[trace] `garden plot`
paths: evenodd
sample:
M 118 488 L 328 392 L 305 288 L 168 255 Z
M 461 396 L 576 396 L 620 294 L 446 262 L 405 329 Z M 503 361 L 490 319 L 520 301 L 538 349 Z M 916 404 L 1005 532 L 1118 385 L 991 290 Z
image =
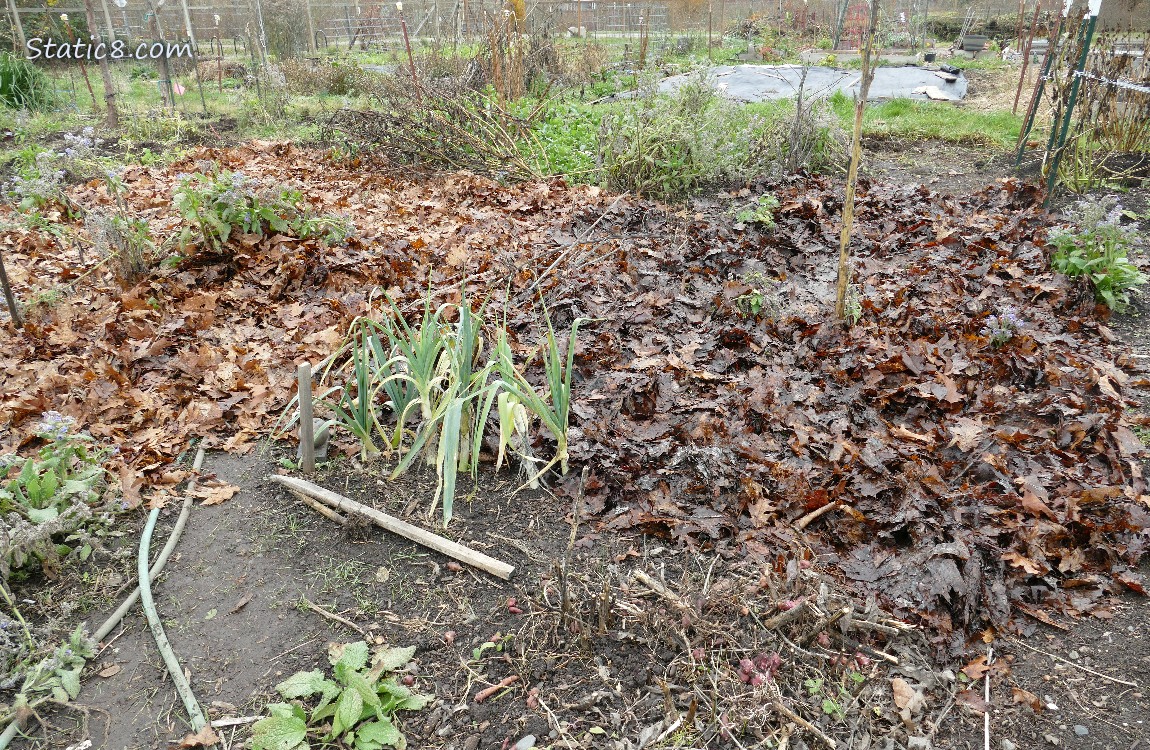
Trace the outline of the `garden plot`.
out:
M 593 603 L 608 570 L 624 616 L 642 619 L 645 633 L 685 633 L 684 651 L 665 643 L 655 653 L 675 674 L 698 674 L 713 645 L 735 696 L 760 706 L 773 700 L 763 683 L 800 659 L 775 632 L 837 667 L 835 689 L 816 675 L 787 680 L 782 700 L 845 742 L 854 730 L 836 716 L 874 715 L 882 727 L 925 726 L 912 708 L 900 717 L 919 689 L 952 691 L 957 685 L 904 679 L 898 687 L 860 670 L 865 699 L 841 661 L 888 645 L 819 624 L 838 605 L 860 615 L 925 626 L 906 660 L 967 658 L 973 635 L 1027 633 L 1037 620 L 1063 625 L 1084 614 L 1111 617 L 1115 593 L 1144 586 L 1134 565 L 1144 545 L 1148 514 L 1139 463 L 1143 450 L 1122 407 L 1138 368 L 1098 315 L 1089 287 L 1049 271 L 1048 219 L 1033 189 L 1010 180 L 958 198 L 904 185 L 864 184 L 859 199 L 857 277 L 849 329 L 831 321 L 829 296 L 819 305 L 837 249 L 839 195 L 831 181 L 803 177 L 748 189 L 680 209 L 556 180 L 507 185 L 463 173 L 420 180 L 387 174 L 383 164 L 336 160 L 276 142 L 239 149 L 201 149 L 170 168 L 131 168 L 123 173 L 123 204 L 163 234 L 198 230 L 173 209 L 172 194 L 186 184 L 264 191 L 289 186 L 303 201 L 283 230 L 242 231 L 197 242 L 123 287 L 99 261 L 27 228 L 5 238 L 17 293 L 29 298 L 48 280 L 65 282 L 89 271 L 64 304 L 37 306 L 24 333 L 4 332 L 3 405 L 24 440 L 42 411 L 54 406 L 101 439 L 120 443 L 127 503 L 168 503 L 189 474 L 174 461 L 198 435 L 211 447 L 250 452 L 287 408 L 297 361 L 321 362 L 339 351 L 356 316 L 388 317 L 382 292 L 414 323 L 431 293 L 432 307 L 485 299 L 487 341 L 504 325 L 518 362 L 529 361 L 550 319 L 558 332 L 586 316 L 575 343 L 569 446 L 571 474 L 549 478 L 552 493 L 489 500 L 483 489 L 455 504 L 487 522 L 526 513 L 517 502 L 539 504 L 582 526 L 578 540 L 597 552 L 582 571 L 584 619 L 597 624 Z M 673 733 L 672 709 L 720 737 L 722 709 L 677 690 L 667 673 L 634 677 L 625 689 L 656 696 L 630 723 L 594 725 L 633 738 L 635 729 Z M 690 580 L 672 565 L 657 577 L 645 544 L 703 560 L 741 592 L 707 606 L 708 574 Z M 372 461 L 356 468 L 363 442 L 337 430 L 332 454 L 344 457 L 329 487 L 389 486 Z M 557 611 L 540 563 L 507 605 L 549 624 Z M 518 711 L 551 727 L 552 700 L 521 675 Z M 95 181 L 69 189 L 68 200 L 93 208 L 115 202 L 105 185 Z M 411 514 L 428 511 L 435 490 L 433 480 L 406 485 Z M 794 608 L 804 595 L 819 607 L 781 631 L 761 624 Z M 567 710 L 590 711 L 604 697 L 582 682 Z M 612 565 L 642 571 L 663 587 L 619 582 Z M 546 429 L 528 435 L 536 454 L 549 461 L 556 447 Z M 742 629 L 718 646 L 712 624 L 738 619 Z M 204 491 L 223 509 L 235 493 L 226 480 Z M 755 725 L 778 740 L 784 730 L 774 712 Z M 635 596 L 660 600 L 661 614 L 644 614 Z M 463 744 L 462 728 L 449 720 L 450 729 L 439 740 Z M 443 691 L 454 701 L 473 693 L 466 682 Z M 485 687 L 514 675 L 484 671 Z M 508 714 L 483 717 L 485 734 Z M 504 541 L 502 555 L 530 554 Z
M 782 65 L 772 66 L 749 65 L 717 66 L 709 69 L 705 79 L 729 98 L 744 102 L 755 102 L 795 98 L 802 91 L 803 97 L 814 98 L 828 97 L 840 91 L 851 97 L 858 96 L 860 76 L 859 72 L 819 66 Z M 961 100 L 965 98 L 968 84 L 964 75 L 940 75 L 938 71 L 912 66 L 878 67 L 867 99 L 873 101 L 896 98 Z M 661 80 L 658 86 L 660 91 L 672 92 L 698 77 L 697 73 L 672 76 Z

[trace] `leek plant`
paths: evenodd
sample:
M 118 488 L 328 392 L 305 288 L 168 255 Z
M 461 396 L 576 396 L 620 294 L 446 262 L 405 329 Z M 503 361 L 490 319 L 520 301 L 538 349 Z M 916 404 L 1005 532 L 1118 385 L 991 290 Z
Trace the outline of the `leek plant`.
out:
M 419 403 L 422 420 L 414 441 L 392 474 L 392 480 L 405 472 L 420 454 L 435 465 L 438 482 L 430 511 L 442 502 L 444 525 L 451 520 L 458 471 L 465 470 L 476 476 L 484 425 L 489 407 L 476 410 L 475 406 L 495 385 L 488 382 L 492 366 L 475 367 L 482 347 L 482 312 L 473 312 L 465 293 L 457 307 L 458 323 L 445 335 L 439 324 L 447 305 L 432 313 L 429 296 L 418 333 L 397 315 L 399 329 L 393 329 L 397 348 L 408 356 L 409 380 L 415 391 L 415 397 L 407 408 Z
M 537 481 L 540 476 L 557 464 L 564 475 L 568 470 L 568 446 L 567 442 L 574 354 L 578 329 L 588 319 L 578 318 L 572 323 L 565 359 L 561 351 L 550 318 L 544 310 L 547 327 L 546 338 L 540 349 L 546 384 L 545 390 L 539 390 L 515 367 L 513 354 L 504 328 L 499 332 L 495 349 L 495 364 L 501 379 L 497 386 L 505 391 L 529 412 L 538 418 L 558 443 L 555 456 L 538 470 L 529 482 Z M 510 408 L 500 408 L 500 453 L 505 448 L 503 441 L 519 428 L 508 420 L 515 420 L 515 405 L 509 401 L 504 403 Z
M 361 443 L 361 460 L 380 452 L 380 445 L 400 455 L 391 480 L 406 472 L 420 457 L 436 469 L 437 485 L 429 513 L 442 503 L 443 525 L 451 520 L 459 472 L 464 471 L 475 477 L 484 433 L 493 407 L 498 413 L 499 443 L 496 470 L 500 468 L 510 449 L 521 456 L 530 476 L 524 486 L 536 486 L 540 477 L 557 464 L 564 474 L 568 469 L 567 438 L 575 342 L 583 317 L 573 322 L 565 354 L 561 349 L 546 310 L 547 334 L 540 347 L 545 383 L 538 389 L 516 368 L 505 325 L 499 330 L 492 353 L 484 358 L 483 317 L 485 306 L 473 311 L 465 291 L 459 303 L 433 308 L 429 289 L 419 323 L 409 325 L 395 301 L 387 298 L 387 317 L 381 322 L 362 316 L 351 323 L 346 341 L 319 369 L 321 383 L 343 374 L 343 380 L 321 391 L 315 399 L 336 415 L 329 423 L 342 425 Z M 537 418 L 556 440 L 557 452 L 547 464 L 531 455 L 528 436 L 532 417 Z M 298 397 L 290 402 L 281 423 L 294 408 L 296 415 L 287 421 L 285 432 L 298 418 Z M 380 416 L 384 407 L 390 410 L 395 422 Z

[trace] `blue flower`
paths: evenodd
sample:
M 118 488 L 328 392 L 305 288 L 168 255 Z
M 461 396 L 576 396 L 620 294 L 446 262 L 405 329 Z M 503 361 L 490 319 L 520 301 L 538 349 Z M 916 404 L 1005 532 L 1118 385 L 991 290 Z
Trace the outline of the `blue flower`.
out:
M 36 426 L 35 431 L 38 436 L 56 441 L 62 440 L 67 437 L 75 423 L 75 418 L 54 411 L 43 412 L 40 422 Z

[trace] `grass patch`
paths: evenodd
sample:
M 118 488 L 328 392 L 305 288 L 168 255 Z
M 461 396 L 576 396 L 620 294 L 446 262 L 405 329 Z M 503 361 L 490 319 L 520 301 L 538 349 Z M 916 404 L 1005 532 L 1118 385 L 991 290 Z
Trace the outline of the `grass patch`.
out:
M 901 98 L 868 106 L 864 119 L 864 134 L 873 136 L 930 139 L 954 143 L 979 145 L 1005 149 L 1012 148 L 1016 142 L 1022 126 L 1022 119 L 1007 111 L 995 112 L 977 112 L 949 104 Z M 846 122 L 853 117 L 853 102 L 844 95 L 838 94 L 831 98 L 835 113 Z

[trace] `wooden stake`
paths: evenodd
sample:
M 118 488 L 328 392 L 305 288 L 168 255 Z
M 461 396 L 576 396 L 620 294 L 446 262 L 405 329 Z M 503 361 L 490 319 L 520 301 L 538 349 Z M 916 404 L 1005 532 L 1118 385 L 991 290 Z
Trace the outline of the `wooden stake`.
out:
M 317 52 L 316 43 L 316 38 L 312 8 L 311 9 L 310 0 L 304 0 L 305 7 L 308 26 L 308 51 L 313 54 Z
M 26 54 L 27 48 L 27 43 L 19 11 L 14 0 L 8 0 L 8 7 L 12 17 L 14 26 L 20 45 L 20 49 L 15 51 L 18 57 Z
M 856 102 L 851 157 L 847 180 L 845 197 L 842 215 L 835 314 L 841 321 L 846 319 L 846 305 L 850 280 L 850 263 L 849 246 L 854 217 L 855 192 L 859 167 L 861 160 L 861 144 L 863 117 L 870 86 L 874 76 L 874 68 L 871 58 L 880 10 L 880 0 L 871 0 L 871 18 L 862 56 L 862 74 L 859 96 Z
M 118 113 L 115 102 L 116 95 L 110 70 L 110 65 L 106 56 L 99 58 L 99 65 L 107 110 L 107 126 L 113 129 L 118 127 Z M 84 0 L 87 23 L 90 30 L 94 32 L 97 27 L 95 13 L 93 6 L 93 0 Z
M 10 284 L 3 261 L 3 257 L 0 253 L 0 285 L 2 285 L 3 291 L 11 317 L 17 328 L 22 328 L 23 323 L 20 311 L 11 288 Z
M 312 392 L 311 386 L 312 376 L 311 368 L 309 363 L 304 363 L 299 365 L 297 373 L 299 408 L 299 431 L 300 439 L 301 471 L 306 475 L 314 474 L 315 464 L 315 445 Z
M 384 529 L 462 562 L 466 563 L 505 580 L 509 579 L 514 567 L 460 544 L 420 528 L 302 479 L 279 475 L 270 475 L 269 480 L 276 482 L 291 490 L 305 494 L 346 513 L 365 517 Z

